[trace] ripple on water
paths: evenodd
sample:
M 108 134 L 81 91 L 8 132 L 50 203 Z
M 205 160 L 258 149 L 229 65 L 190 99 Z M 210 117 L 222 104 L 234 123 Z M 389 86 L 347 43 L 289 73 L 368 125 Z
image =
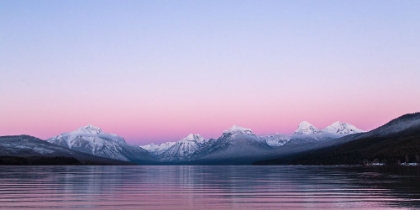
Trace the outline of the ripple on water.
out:
M 310 167 L 298 166 L 162 166 L 44 166 L 32 167 L 9 166 L 0 168 L 0 209 L 77 209 L 81 208 L 98 209 L 243 209 L 383 209 L 420 208 L 420 188 L 412 182 L 420 181 L 418 174 L 388 172 L 371 168 Z

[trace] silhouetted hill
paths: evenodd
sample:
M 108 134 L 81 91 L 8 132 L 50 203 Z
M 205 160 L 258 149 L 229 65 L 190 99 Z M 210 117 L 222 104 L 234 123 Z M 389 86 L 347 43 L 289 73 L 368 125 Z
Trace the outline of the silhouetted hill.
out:
M 414 113 L 401 116 L 378 128 L 366 133 L 353 135 L 336 140 L 337 142 L 341 141 L 343 143 L 314 150 L 280 156 L 275 159 L 258 161 L 254 164 L 262 165 L 283 164 L 321 165 L 361 164 L 368 162 L 381 162 L 389 164 L 396 164 L 399 162 L 420 162 L 420 113 Z

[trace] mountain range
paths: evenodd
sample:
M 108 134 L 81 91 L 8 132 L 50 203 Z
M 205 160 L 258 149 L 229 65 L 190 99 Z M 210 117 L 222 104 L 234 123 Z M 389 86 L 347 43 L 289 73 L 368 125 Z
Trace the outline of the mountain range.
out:
M 321 131 L 306 121 L 299 124 L 298 128 L 292 135 L 278 134 L 259 136 L 253 133 L 251 129 L 245 128 L 235 125 L 223 132 L 219 138 L 206 140 L 198 134 L 190 134 L 183 139 L 177 142 L 169 142 L 158 145 L 152 144 L 140 146 L 144 149 L 147 150 L 160 162 L 205 162 L 219 160 L 224 161 L 231 158 L 243 160 L 244 156 L 254 156 L 259 157 L 267 153 L 268 150 L 288 144 L 297 144 L 303 142 L 312 142 L 338 138 L 350 134 L 359 133 L 363 131 L 350 124 L 339 122 L 334 123 Z
M 115 134 L 109 134 L 104 132 L 99 128 L 92 125 L 88 125 L 71 132 L 61 134 L 46 140 L 47 142 L 76 151 L 85 153 L 101 157 L 123 161 L 127 161 L 140 164 L 143 163 L 152 162 L 153 158 L 149 152 L 138 146 L 134 146 L 127 144 L 123 138 Z
M 323 129 L 319 129 L 305 121 L 299 124 L 295 132 L 289 135 L 285 134 L 256 135 L 252 130 L 235 125 L 224 131 L 219 138 L 206 139 L 198 134 L 190 134 L 176 142 L 168 142 L 160 144 L 134 145 L 129 144 L 121 137 L 115 134 L 110 134 L 97 127 L 90 125 L 79 128 L 73 131 L 60 134 L 45 141 L 29 136 L 12 136 L 0 137 L 0 156 L 9 156 L 30 157 L 34 156 L 51 157 L 55 156 L 66 157 L 73 157 L 82 163 L 95 162 L 93 161 L 115 164 L 247 164 L 269 164 L 328 163 L 327 159 L 333 154 L 342 154 L 336 152 L 339 151 L 347 155 L 346 150 L 353 151 L 359 155 L 361 150 L 371 147 L 371 142 L 376 142 L 375 145 L 383 145 L 382 140 L 395 148 L 401 148 L 384 140 L 394 136 L 398 137 L 405 136 L 410 128 L 414 133 L 420 131 L 420 113 L 405 115 L 369 132 L 365 132 L 348 123 L 336 122 Z M 354 164 L 360 164 L 360 158 L 356 161 L 348 162 Z M 363 156 L 364 159 L 371 159 L 377 156 Z M 395 156 L 391 161 L 402 158 Z M 347 149 L 336 150 L 342 146 Z M 316 162 L 316 158 L 324 160 Z M 334 156 L 335 161 L 340 159 Z
M 276 148 L 283 146 L 334 139 L 350 134 L 364 132 L 351 125 L 346 123 L 336 122 L 321 131 L 307 122 L 301 122 L 293 135 L 276 134 L 261 136 L 254 134 L 251 129 L 245 128 L 235 125 L 224 131 L 220 137 L 216 139 L 206 139 L 198 134 L 190 134 L 184 138 L 176 142 L 168 142 L 157 145 L 155 144 L 149 144 L 140 146 L 128 144 L 123 138 L 115 134 L 108 134 L 101 129 L 92 125 L 88 125 L 77 129 L 71 132 L 67 132 L 51 138 L 47 139 L 49 143 L 80 152 L 105 158 L 132 162 L 138 164 L 248 164 L 268 155 Z
M 371 163 L 391 165 L 392 164 L 398 164 L 403 162 L 410 163 L 420 163 L 420 113 L 413 113 L 404 115 L 389 122 L 369 132 L 361 133 L 345 136 L 335 141 L 326 141 L 311 150 L 296 150 L 293 152 L 278 154 L 276 158 L 257 161 L 253 164 L 262 165 L 283 164 L 316 165 L 332 165 L 363 164 Z
M 69 149 L 58 145 L 52 144 L 44 140 L 38 139 L 38 138 L 26 135 L 21 135 L 17 136 L 0 136 L 0 164 L 41 164 L 41 165 L 48 164 L 62 164 L 64 160 L 64 164 L 112 164 L 110 165 L 119 164 L 130 164 L 130 162 L 120 161 L 113 159 L 100 157 Z

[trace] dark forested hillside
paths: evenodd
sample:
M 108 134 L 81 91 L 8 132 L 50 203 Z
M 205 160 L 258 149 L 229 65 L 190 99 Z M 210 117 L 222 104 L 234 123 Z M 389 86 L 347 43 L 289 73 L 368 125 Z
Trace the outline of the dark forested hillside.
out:
M 377 162 L 389 164 L 396 164 L 400 162 L 420 162 L 420 113 L 415 113 L 402 116 L 378 128 L 360 136 L 354 140 L 345 143 L 324 148 L 305 152 L 292 154 L 285 156 L 281 156 L 275 159 L 259 161 L 253 164 L 292 164 L 315 165 L 360 164 L 371 162 Z
M 0 156 L 0 165 L 81 165 L 82 163 L 76 159 L 72 157 L 41 157 L 43 156 L 36 157 L 38 156 L 32 157 L 28 157 L 8 156 Z

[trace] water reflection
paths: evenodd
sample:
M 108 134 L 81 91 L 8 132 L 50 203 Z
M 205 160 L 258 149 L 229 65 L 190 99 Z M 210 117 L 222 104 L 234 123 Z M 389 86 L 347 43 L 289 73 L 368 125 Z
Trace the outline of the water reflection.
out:
M 286 208 L 291 209 L 382 209 L 419 208 L 420 186 L 418 168 L 406 169 L 412 171 L 395 171 L 379 168 L 299 167 L 277 166 L 158 166 L 55 166 L 21 167 L 0 167 L 0 208 L 6 209 L 15 208 L 24 208 L 43 209 L 47 208 L 64 209 L 80 208 L 101 209 L 282 209 Z

